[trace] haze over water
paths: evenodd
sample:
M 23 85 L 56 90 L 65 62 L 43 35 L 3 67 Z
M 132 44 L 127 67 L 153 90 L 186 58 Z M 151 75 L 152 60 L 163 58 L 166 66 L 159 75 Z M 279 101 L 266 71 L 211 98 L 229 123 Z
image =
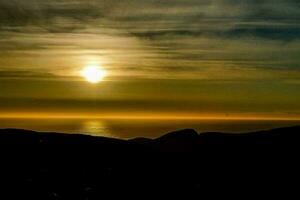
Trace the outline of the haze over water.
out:
M 0 128 L 8 128 L 12 127 L 16 128 L 50 132 L 76 133 L 118 138 L 126 139 L 130 138 L 141 137 L 156 138 L 168 132 L 188 128 L 192 128 L 199 132 L 212 132 L 210 131 L 241 133 L 251 131 L 269 129 L 280 127 L 300 125 L 300 121 L 278 120 L 165 120 L 129 120 L 121 119 L 123 120 L 113 119 L 108 120 L 96 119 L 0 119 Z

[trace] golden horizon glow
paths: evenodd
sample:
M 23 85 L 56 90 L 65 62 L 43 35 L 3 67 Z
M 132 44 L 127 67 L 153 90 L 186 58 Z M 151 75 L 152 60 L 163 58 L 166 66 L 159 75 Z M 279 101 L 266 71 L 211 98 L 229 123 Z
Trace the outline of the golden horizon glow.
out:
M 227 121 L 234 120 L 238 120 L 242 121 L 246 120 L 251 121 L 266 121 L 270 120 L 270 121 L 274 120 L 283 121 L 300 121 L 300 117 L 271 116 L 253 115 L 238 115 L 227 117 L 220 115 L 216 114 L 216 115 L 211 114 L 203 115 L 187 115 L 175 116 L 170 113 L 158 113 L 154 115 L 145 115 L 137 113 L 135 114 L 121 113 L 123 114 L 106 114 L 100 115 L 89 113 L 82 113 L 84 114 L 78 113 L 2 113 L 0 115 L 0 119 L 59 119 L 90 119 L 125 120 L 187 120 L 185 121 L 192 120 L 229 120 Z
M 81 74 L 86 80 L 87 81 L 94 84 L 98 83 L 102 81 L 106 75 L 106 71 L 102 68 L 100 66 L 94 65 L 88 65 L 90 66 L 86 66 L 81 72 Z

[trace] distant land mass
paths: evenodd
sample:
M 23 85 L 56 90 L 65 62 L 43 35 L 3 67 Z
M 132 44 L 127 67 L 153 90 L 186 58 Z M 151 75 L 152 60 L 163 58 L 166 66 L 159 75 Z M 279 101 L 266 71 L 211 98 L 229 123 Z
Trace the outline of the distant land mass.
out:
M 299 193 L 299 174 L 300 126 L 283 128 L 239 134 L 221 133 L 214 132 L 208 133 L 198 133 L 192 129 L 188 129 L 172 132 L 155 139 L 139 138 L 124 140 L 75 134 L 45 133 L 15 129 L 0 129 L 0 148 L 1 160 L 0 173 L 1 181 L 0 199 L 37 199 L 41 200 L 54 199 L 64 199 L 77 200 L 112 198 L 120 196 L 129 197 L 160 199 L 174 198 L 189 199 L 205 197 L 236 197 L 243 199 L 247 197 L 260 198 L 282 195 L 286 197 Z

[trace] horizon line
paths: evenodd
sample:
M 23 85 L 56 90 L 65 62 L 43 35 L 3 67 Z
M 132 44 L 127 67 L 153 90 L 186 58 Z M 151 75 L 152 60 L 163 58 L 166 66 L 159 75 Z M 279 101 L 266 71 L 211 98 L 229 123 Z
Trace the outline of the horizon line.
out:
M 254 121 L 270 121 L 274 120 L 281 121 L 300 121 L 300 116 L 291 117 L 275 116 L 268 116 L 242 115 L 229 116 L 211 115 L 193 115 L 181 114 L 181 116 L 168 115 L 164 114 L 160 115 L 138 115 L 140 114 L 134 115 L 103 115 L 81 114 L 74 114 L 44 113 L 0 113 L 0 119 L 86 119 L 119 120 L 226 120 L 231 121 L 229 120 Z M 181 113 L 175 113 L 179 115 Z

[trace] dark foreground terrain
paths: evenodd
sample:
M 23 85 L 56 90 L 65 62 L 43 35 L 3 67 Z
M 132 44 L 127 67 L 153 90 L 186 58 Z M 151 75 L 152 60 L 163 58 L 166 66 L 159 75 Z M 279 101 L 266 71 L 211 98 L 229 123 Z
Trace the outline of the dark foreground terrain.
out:
M 268 198 L 281 195 L 286 198 L 291 195 L 296 195 L 300 192 L 299 183 L 300 127 L 292 127 L 237 135 L 235 134 L 209 133 L 199 134 L 192 130 L 185 130 L 174 132 L 153 140 L 143 138 L 139 138 L 129 141 L 80 135 L 69 135 L 54 133 L 43 133 L 21 130 L 10 129 L 0 130 L 0 153 L 1 157 L 0 170 L 0 199 L 37 199 L 41 200 L 56 199 L 84 200 L 93 199 L 106 199 L 110 197 L 131 197 L 159 199 L 170 199 L 174 198 L 189 199 L 201 197 L 220 197 L 224 198 L 233 197 L 243 199 L 247 197 L 260 198 Z

